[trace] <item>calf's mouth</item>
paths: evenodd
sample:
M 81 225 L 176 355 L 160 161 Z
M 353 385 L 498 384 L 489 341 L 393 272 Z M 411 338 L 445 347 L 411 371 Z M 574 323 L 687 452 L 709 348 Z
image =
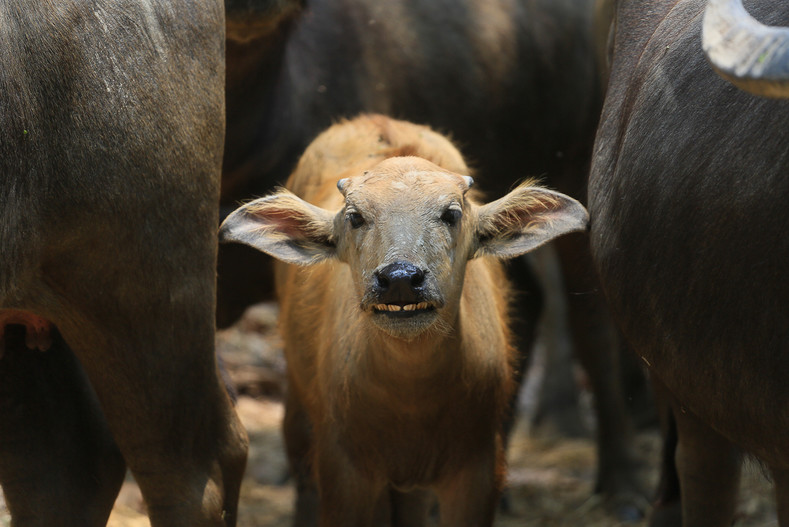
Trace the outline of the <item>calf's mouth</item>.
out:
M 389 316 L 404 318 L 420 315 L 435 310 L 435 306 L 433 304 L 426 302 L 421 302 L 417 303 L 388 303 L 374 304 L 372 307 L 374 313 Z

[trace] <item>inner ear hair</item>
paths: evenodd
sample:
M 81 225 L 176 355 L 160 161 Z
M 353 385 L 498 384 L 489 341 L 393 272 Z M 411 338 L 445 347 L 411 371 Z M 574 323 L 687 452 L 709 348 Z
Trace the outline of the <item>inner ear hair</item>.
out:
M 526 182 L 502 198 L 479 208 L 477 230 L 477 249 L 474 256 L 483 254 L 503 258 L 510 258 L 524 254 L 557 237 L 570 232 L 585 230 L 588 224 L 588 213 L 580 203 L 565 195 Z
M 489 237 L 509 233 L 514 234 L 528 229 L 546 221 L 550 221 L 550 212 L 556 209 L 560 204 L 559 194 L 550 192 L 543 188 L 535 185 L 534 181 L 530 180 L 520 185 L 514 190 L 502 198 L 483 207 L 484 213 L 480 215 L 480 235 Z

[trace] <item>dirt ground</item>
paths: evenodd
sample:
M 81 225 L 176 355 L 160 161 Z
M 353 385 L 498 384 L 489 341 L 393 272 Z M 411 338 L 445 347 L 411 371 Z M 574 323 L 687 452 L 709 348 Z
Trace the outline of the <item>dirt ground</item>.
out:
M 254 307 L 236 327 L 219 333 L 218 346 L 233 380 L 239 388 L 238 412 L 249 433 L 251 450 L 241 495 L 239 527 L 284 527 L 290 525 L 294 492 L 288 478 L 287 469 L 279 427 L 283 414 L 281 398 L 284 388 L 284 361 L 281 354 L 281 343 L 276 333 L 276 308 L 272 303 Z M 508 453 L 508 486 L 512 505 L 510 513 L 497 515 L 496 527 L 574 527 L 579 526 L 598 527 L 623 525 L 610 515 L 601 500 L 592 493 L 595 466 L 594 445 L 591 439 L 567 439 L 550 432 L 530 430 L 529 419 L 520 419 Z M 755 463 L 749 463 L 745 470 L 738 508 L 737 527 L 777 526 L 772 489 Z M 108 525 L 112 527 L 140 527 L 149 525 L 139 491 L 129 476 L 117 501 Z M 652 486 L 656 477 L 655 471 L 659 449 L 656 431 L 647 431 L 638 435 L 638 446 L 646 462 L 643 478 Z M 6 527 L 11 523 L 0 496 L 0 527 Z M 643 522 L 628 524 L 639 527 L 647 524 Z

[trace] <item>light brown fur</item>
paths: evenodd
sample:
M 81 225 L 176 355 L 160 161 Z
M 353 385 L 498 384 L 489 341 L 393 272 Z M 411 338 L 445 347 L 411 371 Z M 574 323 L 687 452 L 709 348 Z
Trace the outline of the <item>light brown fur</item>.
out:
M 569 198 L 526 184 L 490 205 L 480 205 L 471 197 L 469 170 L 450 141 L 427 128 L 378 116 L 364 116 L 333 126 L 318 137 L 306 151 L 286 186 L 290 189 L 249 204 L 227 218 L 222 236 L 253 245 L 294 265 L 278 262 L 276 271 L 289 383 L 285 430 L 291 463 L 301 480 L 295 525 L 310 525 L 314 520 L 308 496 L 313 475 L 320 493 L 320 525 L 341 527 L 370 525 L 377 506 L 390 491 L 431 490 L 439 500 L 442 526 L 491 526 L 504 471 L 500 432 L 503 415 L 513 388 L 513 352 L 509 329 L 509 287 L 500 262 L 488 256 L 513 257 L 559 233 L 585 226 L 585 210 L 574 202 L 572 215 L 562 209 Z M 421 525 L 425 510 L 424 493 L 416 492 L 392 502 L 393 525 Z M 420 280 L 409 276 L 411 292 L 393 298 L 382 275 L 391 266 L 424 270 Z M 398 316 L 419 303 L 428 307 L 411 316 Z M 561 222 L 572 216 L 572 227 Z
M 319 487 L 352 489 L 367 479 L 371 503 L 375 503 L 388 482 L 403 488 L 449 486 L 467 465 L 482 464 L 470 488 L 461 489 L 446 498 L 441 510 L 459 508 L 471 495 L 487 495 L 477 518 L 489 517 L 504 474 L 504 462 L 498 441 L 498 428 L 512 388 L 512 351 L 508 330 L 507 285 L 500 263 L 486 258 L 469 264 L 455 319 L 411 341 L 393 339 L 365 320 L 370 315 L 359 309 L 349 266 L 333 262 L 306 269 L 282 264 L 277 265 L 282 330 L 289 367 L 290 389 L 302 400 L 314 428 L 315 464 Z M 395 154 L 411 153 L 459 173 L 469 173 L 459 154 L 444 138 L 426 129 L 378 118 L 356 121 L 353 127 L 338 126 L 325 134 L 308 149 L 286 186 L 308 201 L 328 209 L 339 209 L 344 202 L 336 187 L 338 179 L 369 169 Z M 342 475 L 332 461 L 344 458 L 353 469 Z M 322 515 L 327 526 L 338 514 L 330 510 Z M 393 196 L 379 196 L 384 204 Z M 407 162 L 404 158 L 392 170 Z M 469 460 L 481 456 L 476 464 Z

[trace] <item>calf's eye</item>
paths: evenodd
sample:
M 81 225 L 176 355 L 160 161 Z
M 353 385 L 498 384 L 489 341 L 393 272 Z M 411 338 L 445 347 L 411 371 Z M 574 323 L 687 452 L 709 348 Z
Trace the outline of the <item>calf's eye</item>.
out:
M 350 212 L 347 214 L 347 218 L 350 223 L 352 228 L 356 229 L 363 225 L 365 221 L 361 214 L 354 212 Z
M 454 226 L 459 221 L 462 216 L 462 211 L 456 208 L 451 207 L 445 210 L 441 217 L 442 221 L 449 226 Z

